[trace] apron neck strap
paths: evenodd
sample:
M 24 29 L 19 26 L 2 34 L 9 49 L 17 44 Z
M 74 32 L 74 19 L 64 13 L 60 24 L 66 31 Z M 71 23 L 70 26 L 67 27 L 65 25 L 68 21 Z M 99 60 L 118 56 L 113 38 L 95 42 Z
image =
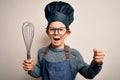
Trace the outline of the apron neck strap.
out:
M 66 53 L 66 59 L 70 59 L 69 49 L 68 46 L 64 45 L 64 49 Z
M 70 59 L 69 50 L 68 46 L 64 45 L 64 50 L 66 53 L 66 59 Z M 43 54 L 43 56 L 44 58 L 47 54 L 51 45 L 51 44 L 48 46 L 47 46 Z

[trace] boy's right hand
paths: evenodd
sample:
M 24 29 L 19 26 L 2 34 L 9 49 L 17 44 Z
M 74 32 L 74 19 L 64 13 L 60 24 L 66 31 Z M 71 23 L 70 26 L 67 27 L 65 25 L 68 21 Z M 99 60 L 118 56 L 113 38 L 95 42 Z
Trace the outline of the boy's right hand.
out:
M 34 65 L 33 60 L 29 59 L 31 60 L 26 59 L 28 60 L 24 60 L 23 63 L 23 69 L 26 71 L 32 71 L 34 67 Z

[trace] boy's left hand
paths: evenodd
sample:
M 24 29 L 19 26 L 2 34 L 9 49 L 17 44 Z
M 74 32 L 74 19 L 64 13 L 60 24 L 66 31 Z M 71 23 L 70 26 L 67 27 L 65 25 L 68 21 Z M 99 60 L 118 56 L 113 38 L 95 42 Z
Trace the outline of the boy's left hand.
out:
M 93 60 L 94 58 L 95 63 L 100 64 L 102 64 L 103 60 L 105 55 L 103 51 L 99 50 L 98 50 L 94 48 L 93 50 L 94 54 Z

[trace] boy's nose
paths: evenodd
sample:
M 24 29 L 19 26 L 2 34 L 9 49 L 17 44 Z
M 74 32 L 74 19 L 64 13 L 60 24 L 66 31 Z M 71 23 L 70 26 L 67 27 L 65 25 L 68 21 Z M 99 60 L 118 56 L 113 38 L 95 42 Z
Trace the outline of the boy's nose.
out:
M 54 34 L 59 34 L 57 28 L 54 32 Z

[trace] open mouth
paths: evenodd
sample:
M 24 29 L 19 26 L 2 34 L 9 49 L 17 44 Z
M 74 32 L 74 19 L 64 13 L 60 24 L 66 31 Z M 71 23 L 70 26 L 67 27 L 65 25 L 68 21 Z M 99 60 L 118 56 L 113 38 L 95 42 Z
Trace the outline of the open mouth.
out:
M 58 41 L 61 39 L 59 38 L 53 38 L 53 40 Z

